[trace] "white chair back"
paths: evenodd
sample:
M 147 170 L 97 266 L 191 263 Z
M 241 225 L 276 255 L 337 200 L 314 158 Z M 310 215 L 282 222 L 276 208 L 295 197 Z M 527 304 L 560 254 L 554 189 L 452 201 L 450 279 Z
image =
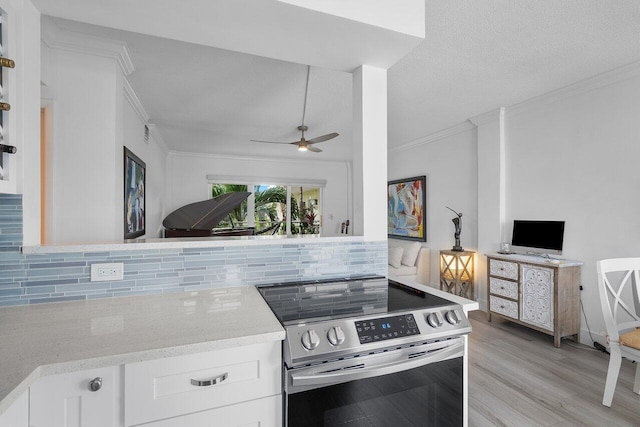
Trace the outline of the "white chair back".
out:
M 598 288 L 605 324 L 609 341 L 618 342 L 620 334 L 640 326 L 640 258 L 603 259 L 597 262 Z

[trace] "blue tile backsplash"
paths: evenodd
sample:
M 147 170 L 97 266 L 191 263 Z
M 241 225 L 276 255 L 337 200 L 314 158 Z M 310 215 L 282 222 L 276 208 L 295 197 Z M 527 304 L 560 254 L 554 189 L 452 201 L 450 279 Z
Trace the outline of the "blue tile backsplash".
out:
M 322 242 L 283 244 L 259 246 L 253 245 L 205 248 L 160 249 L 42 254 L 22 254 L 19 249 L 22 244 L 22 199 L 20 195 L 0 194 L 0 306 L 9 306 L 39 303 L 189 291 L 201 289 L 296 281 L 304 279 L 322 279 L 359 276 L 365 274 L 387 275 L 387 242 Z M 124 262 L 124 280 L 109 282 L 90 282 L 90 264 L 106 262 Z

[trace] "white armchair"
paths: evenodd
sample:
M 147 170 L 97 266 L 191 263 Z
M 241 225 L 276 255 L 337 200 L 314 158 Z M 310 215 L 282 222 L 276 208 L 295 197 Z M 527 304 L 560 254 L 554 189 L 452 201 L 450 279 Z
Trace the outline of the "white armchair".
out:
M 640 394 L 640 349 L 640 326 L 640 291 L 638 287 L 640 283 L 640 258 L 622 258 L 597 261 L 598 288 L 607 334 L 610 357 L 602 404 L 610 408 L 612 401 L 623 357 L 636 361 L 636 370 L 633 391 Z

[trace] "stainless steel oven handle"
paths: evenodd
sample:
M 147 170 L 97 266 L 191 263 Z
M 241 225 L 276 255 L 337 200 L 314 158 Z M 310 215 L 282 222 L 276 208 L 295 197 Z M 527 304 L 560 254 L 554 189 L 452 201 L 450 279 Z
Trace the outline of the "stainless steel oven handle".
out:
M 463 355 L 464 349 L 464 341 L 459 341 L 454 344 L 438 350 L 430 352 L 424 355 L 404 360 L 404 357 L 387 363 L 368 365 L 361 369 L 310 375 L 299 375 L 293 374 L 291 378 L 292 387 L 303 386 L 310 386 L 327 385 L 394 373 L 419 367 L 427 364 L 441 361 L 449 358 Z M 403 357 L 407 355 L 407 352 L 402 352 Z M 363 358 L 363 362 L 367 359 Z

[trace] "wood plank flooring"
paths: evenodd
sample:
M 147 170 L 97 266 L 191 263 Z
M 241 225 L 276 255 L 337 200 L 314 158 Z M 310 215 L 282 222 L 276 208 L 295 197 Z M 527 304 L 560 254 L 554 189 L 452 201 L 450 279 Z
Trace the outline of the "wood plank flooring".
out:
M 487 322 L 485 312 L 477 311 L 470 314 L 473 330 L 469 339 L 469 425 L 473 427 L 494 426 L 640 426 L 640 396 L 632 392 L 635 364 L 627 360 L 623 360 L 622 366 L 611 409 L 601 405 L 609 355 L 565 339 L 559 349 L 553 346 L 553 337 L 494 317 L 492 322 Z

